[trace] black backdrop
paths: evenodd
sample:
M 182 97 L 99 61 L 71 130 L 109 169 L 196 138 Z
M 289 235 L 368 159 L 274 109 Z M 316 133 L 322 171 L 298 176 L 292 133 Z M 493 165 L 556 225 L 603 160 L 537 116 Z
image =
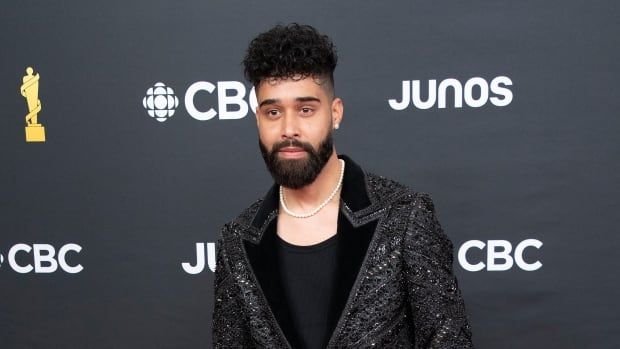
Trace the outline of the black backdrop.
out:
M 366 169 L 398 180 L 433 196 L 443 227 L 454 243 L 455 266 L 478 348 L 617 348 L 620 344 L 617 286 L 619 163 L 618 75 L 620 71 L 618 3 L 613 1 L 396 1 L 392 2 L 316 1 L 297 3 L 270 0 L 252 4 L 240 1 L 57 1 L 5 1 L 0 4 L 0 161 L 0 348 L 153 348 L 210 347 L 215 238 L 220 226 L 264 193 L 271 182 L 258 151 L 254 114 L 244 111 L 252 94 L 242 75 L 241 59 L 250 39 L 276 23 L 296 21 L 313 25 L 333 38 L 341 57 L 336 73 L 336 92 L 345 102 L 345 117 L 335 139 L 338 152 L 348 154 Z M 24 127 L 28 108 L 19 88 L 28 65 L 39 75 L 40 122 L 45 126 L 46 142 L 26 142 Z M 403 85 L 422 102 L 436 94 L 436 104 L 403 101 Z

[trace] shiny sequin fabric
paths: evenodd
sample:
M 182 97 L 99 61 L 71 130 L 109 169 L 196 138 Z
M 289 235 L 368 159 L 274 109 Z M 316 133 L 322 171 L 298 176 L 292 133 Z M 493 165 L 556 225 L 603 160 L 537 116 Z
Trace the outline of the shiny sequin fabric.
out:
M 341 197 L 341 211 L 354 226 L 360 226 L 377 219 L 377 224 L 356 278 L 328 344 L 330 348 L 473 348 L 471 328 L 468 322 L 464 301 L 452 268 L 453 260 L 453 245 L 441 226 L 430 194 L 414 191 L 399 183 L 373 173 L 360 171 L 358 175 L 363 186 L 355 190 L 365 190 L 371 204 L 361 208 L 353 202 L 353 194 Z M 244 248 L 243 240 L 258 244 L 266 227 L 279 213 L 276 205 L 256 224 L 261 208 L 265 209 L 264 199 L 260 199 L 247 208 L 234 220 L 224 225 L 218 238 L 214 286 L 213 341 L 214 348 L 291 348 L 269 305 Z M 356 166 L 349 157 L 342 156 L 347 162 L 347 168 Z M 354 193 L 352 179 L 348 183 L 350 193 Z

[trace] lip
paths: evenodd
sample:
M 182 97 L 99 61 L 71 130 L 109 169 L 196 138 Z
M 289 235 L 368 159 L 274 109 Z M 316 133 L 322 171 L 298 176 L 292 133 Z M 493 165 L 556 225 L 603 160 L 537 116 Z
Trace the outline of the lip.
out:
M 305 156 L 306 151 L 300 148 L 289 147 L 281 149 L 278 152 L 282 158 L 301 158 Z
M 305 152 L 302 148 L 288 147 L 284 148 L 283 148 L 278 152 L 294 153 L 301 152 Z

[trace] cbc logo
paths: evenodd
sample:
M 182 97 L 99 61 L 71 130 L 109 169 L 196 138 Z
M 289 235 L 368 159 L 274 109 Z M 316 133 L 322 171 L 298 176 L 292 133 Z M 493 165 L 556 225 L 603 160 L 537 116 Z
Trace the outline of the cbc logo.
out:
M 544 243 L 536 239 L 527 239 L 517 244 L 512 254 L 512 245 L 509 241 L 503 240 L 488 240 L 486 244 L 482 241 L 478 240 L 471 240 L 464 243 L 460 248 L 458 252 L 458 259 L 460 264 L 465 270 L 474 272 L 486 269 L 488 271 L 505 271 L 511 269 L 515 263 L 521 269 L 527 271 L 534 271 L 540 269 L 543 264 L 539 261 L 529 263 L 524 260 L 523 255 L 524 251 L 528 248 L 540 249 Z M 486 265 L 482 260 L 474 264 L 468 259 L 467 254 L 472 247 L 484 251 L 486 248 Z
M 70 243 L 62 246 L 58 251 L 58 255 L 56 257 L 56 250 L 53 245 L 45 244 L 32 244 L 32 246 L 23 243 L 19 243 L 11 247 L 8 252 L 7 259 L 9 265 L 15 272 L 24 274 L 32 272 L 37 273 L 53 273 L 59 268 L 65 272 L 73 274 L 81 272 L 84 268 L 81 264 L 69 265 L 67 261 L 67 255 L 70 253 L 75 254 L 81 251 L 82 247 L 74 243 Z M 5 259 L 0 254 L 0 266 Z M 26 260 L 30 258 L 30 254 L 32 259 L 30 259 L 31 263 Z
M 184 99 L 185 108 L 188 114 L 193 118 L 200 121 L 205 121 L 213 119 L 217 116 L 220 120 L 234 120 L 244 118 L 250 111 L 254 112 L 257 105 L 257 101 L 254 87 L 251 87 L 247 102 L 246 100 L 247 90 L 243 83 L 236 81 L 219 81 L 214 84 L 207 81 L 198 81 L 190 85 L 185 92 Z M 143 99 L 143 105 L 149 115 L 162 122 L 166 120 L 173 115 L 179 103 L 178 98 L 174 95 L 174 91 L 163 83 L 159 82 L 147 90 L 145 97 Z M 210 94 L 217 94 L 217 104 L 216 108 L 212 107 L 205 108 L 201 110 L 197 107 L 195 101 L 199 92 L 204 92 Z
M 173 89 L 160 82 L 159 82 L 147 90 L 146 95 L 143 99 L 143 105 L 149 115 L 162 123 L 174 115 L 176 109 L 179 103 L 178 99 L 174 93 Z
M 400 101 L 396 99 L 389 99 L 388 102 L 390 107 L 395 110 L 403 110 L 407 108 L 412 104 L 416 108 L 421 110 L 433 108 L 437 103 L 437 108 L 444 109 L 447 105 L 447 92 L 449 88 L 453 91 L 454 99 L 453 108 L 462 108 L 463 102 L 470 107 L 482 107 L 489 101 L 494 105 L 500 107 L 506 106 L 511 103 L 513 96 L 512 91 L 505 86 L 512 86 L 512 81 L 509 77 L 503 76 L 493 78 L 489 84 L 484 78 L 478 77 L 473 77 L 466 81 L 464 85 L 456 79 L 451 78 L 443 80 L 437 86 L 437 81 L 434 79 L 428 81 L 427 96 L 426 100 L 422 100 L 421 84 L 420 80 L 406 80 L 402 81 L 402 93 Z M 474 91 L 479 91 L 479 97 L 474 97 Z

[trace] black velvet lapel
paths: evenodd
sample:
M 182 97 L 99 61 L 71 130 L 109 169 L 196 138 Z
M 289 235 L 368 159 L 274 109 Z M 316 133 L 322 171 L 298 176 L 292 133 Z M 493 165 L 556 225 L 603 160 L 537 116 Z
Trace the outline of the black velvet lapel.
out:
M 340 239 L 338 253 L 338 263 L 336 267 L 336 276 L 334 281 L 335 289 L 330 307 L 330 316 L 326 319 L 329 330 L 324 343 L 326 345 L 342 313 L 377 225 L 377 218 L 359 226 L 355 227 L 343 210 L 343 202 L 354 213 L 367 207 L 372 204 L 371 197 L 367 190 L 365 172 L 348 156 L 340 154 L 338 157 L 346 161 L 341 197 L 337 233 Z M 299 338 L 294 329 L 291 315 L 288 311 L 287 302 L 280 275 L 278 258 L 275 252 L 276 242 L 277 216 L 279 205 L 279 199 L 278 186 L 274 183 L 264 198 L 251 224 L 253 228 L 263 232 L 257 242 L 248 240 L 243 240 L 249 261 L 267 301 L 277 321 L 289 342 L 294 347 L 298 347 Z

